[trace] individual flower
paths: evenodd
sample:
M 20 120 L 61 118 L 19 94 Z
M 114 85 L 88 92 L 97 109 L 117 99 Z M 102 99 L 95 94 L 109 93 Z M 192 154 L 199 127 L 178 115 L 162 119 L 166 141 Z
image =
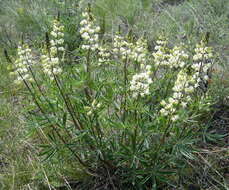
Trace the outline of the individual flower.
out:
M 94 112 L 99 110 L 101 108 L 102 104 L 100 103 L 99 103 L 95 98 L 91 104 L 91 106 L 85 106 L 85 109 L 87 112 L 88 117 L 90 115 Z

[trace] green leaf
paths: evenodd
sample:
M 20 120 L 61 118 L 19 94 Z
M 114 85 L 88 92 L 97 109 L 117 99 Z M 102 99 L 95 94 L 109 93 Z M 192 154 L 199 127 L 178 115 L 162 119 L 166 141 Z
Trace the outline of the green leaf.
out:
M 67 113 L 65 111 L 63 115 L 62 122 L 63 126 L 66 127 L 67 115 Z

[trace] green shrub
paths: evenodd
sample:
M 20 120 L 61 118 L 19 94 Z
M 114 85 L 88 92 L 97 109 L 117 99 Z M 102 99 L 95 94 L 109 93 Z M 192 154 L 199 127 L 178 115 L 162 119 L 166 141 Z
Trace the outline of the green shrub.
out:
M 226 58 L 223 48 L 227 46 L 228 10 L 227 1 L 195 1 L 127 0 L 123 1 L 105 0 L 93 1 L 89 11 L 91 15 L 87 22 L 79 24 L 81 19 L 88 15 L 80 16 L 81 11 L 90 1 L 81 2 L 70 0 L 64 2 L 39 0 L 39 1 L 11 0 L 2 2 L 0 10 L 1 21 L 0 42 L 3 47 L 16 47 L 18 42 L 24 37 L 19 45 L 17 59 L 7 57 L 13 62 L 0 65 L 1 79 L 0 86 L 5 95 L 0 94 L 1 102 L 4 108 L 0 113 L 0 122 L 4 127 L 0 131 L 4 143 L 0 144 L 1 149 L 0 160 L 3 156 L 6 163 L 0 176 L 1 183 L 8 189 L 48 189 L 52 188 L 83 189 L 159 189 L 184 188 L 201 173 L 201 169 L 205 170 L 204 179 L 211 175 L 210 179 L 214 181 L 214 187 L 226 189 L 221 175 L 214 167 L 210 168 L 203 159 L 199 159 L 198 144 L 209 140 L 217 142 L 220 137 L 207 133 L 215 111 L 213 105 L 219 101 L 223 101 L 228 93 L 227 79 L 214 73 L 218 68 L 225 69 L 221 65 Z M 211 55 L 212 49 L 206 47 L 208 41 L 221 55 Z M 88 32 L 84 31 L 88 22 L 92 22 Z M 58 14 L 53 27 L 49 25 Z M 97 20 L 92 16 L 91 12 L 95 14 Z M 100 26 L 100 32 L 96 25 Z M 17 104 L 11 104 L 12 100 Z
M 89 7 L 88 12 L 84 12 L 79 31 L 82 38 L 81 45 L 73 52 L 78 59 L 77 61 L 66 56 L 66 51 L 64 41 L 64 28 L 58 19 L 53 21 L 53 28 L 44 48 L 40 50 L 41 58 L 34 58 L 31 50 L 27 44 L 21 44 L 18 48 L 18 58 L 11 66 L 11 73 L 15 80 L 15 84 L 20 86 L 24 83 L 28 91 L 26 96 L 24 113 L 28 119 L 28 127 L 26 132 L 29 137 L 37 139 L 39 154 L 44 160 L 52 163 L 71 162 L 78 166 L 78 172 L 71 176 L 72 180 L 80 180 L 82 189 L 91 189 L 101 185 L 111 189 L 155 189 L 176 186 L 176 181 L 184 175 L 189 162 L 196 159 L 194 144 L 198 141 L 201 125 L 207 118 L 213 103 L 212 97 L 208 96 L 209 82 L 209 76 L 214 60 L 211 48 L 206 47 L 204 40 L 195 47 L 182 44 L 173 47 L 162 37 L 156 42 L 157 44 L 153 53 L 148 50 L 147 41 L 142 37 L 138 39 L 130 33 L 123 36 L 119 33 L 110 38 L 99 36 L 99 29 Z M 55 163 L 46 174 L 51 180 L 55 174 Z M 51 185 L 58 186 L 54 181 Z

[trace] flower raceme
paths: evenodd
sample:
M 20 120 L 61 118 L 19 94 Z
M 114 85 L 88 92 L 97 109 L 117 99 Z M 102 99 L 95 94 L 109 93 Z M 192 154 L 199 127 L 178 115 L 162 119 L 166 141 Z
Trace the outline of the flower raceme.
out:
M 193 57 L 193 62 L 192 67 L 194 74 L 194 76 L 193 76 L 196 81 L 196 86 L 194 87 L 198 87 L 199 86 L 201 82 L 205 82 L 208 81 L 209 77 L 208 75 L 208 71 L 210 68 L 212 64 L 212 60 L 213 56 L 212 49 L 209 47 L 205 47 L 205 45 L 202 41 L 201 43 L 196 45 L 195 51 L 195 55 Z
M 143 38 L 141 38 L 137 40 L 136 44 L 132 45 L 133 46 L 132 49 L 130 57 L 133 61 L 135 61 L 139 63 L 146 63 L 148 51 L 147 48 L 147 41 Z
M 23 44 L 19 46 L 18 45 L 17 51 L 18 57 L 16 61 L 15 60 L 14 71 L 10 73 L 12 74 L 10 75 L 15 75 L 18 77 L 13 81 L 17 84 L 21 83 L 24 79 L 25 80 L 33 81 L 33 79 L 30 73 L 29 69 L 33 64 L 34 66 L 34 60 L 32 55 L 31 50 L 27 44 Z
M 213 56 L 211 48 L 207 47 L 204 46 L 206 45 L 202 42 L 196 46 L 195 50 L 195 54 L 193 57 L 193 63 L 191 66 L 191 70 L 189 74 L 188 73 L 187 69 L 180 67 L 181 69 L 177 76 L 174 86 L 172 89 L 173 91 L 172 97 L 169 98 L 167 102 L 163 100 L 161 104 L 163 107 L 160 111 L 162 115 L 166 116 L 170 115 L 172 120 L 175 121 L 179 119 L 178 113 L 177 115 L 176 112 L 179 106 L 186 107 L 187 105 L 191 100 L 191 95 L 195 90 L 195 89 L 199 87 L 201 81 L 205 82 L 209 79 L 207 73 L 212 64 L 212 60 L 211 59 Z M 188 55 L 183 53 L 183 59 L 188 59 Z M 179 52 L 183 52 L 180 49 Z
M 147 42 L 144 38 L 140 38 L 135 42 L 137 43 L 132 43 L 122 36 L 121 36 L 118 34 L 117 33 L 114 37 L 113 42 L 113 48 L 114 46 L 113 52 L 116 56 L 117 58 L 120 54 L 122 60 L 126 60 L 127 58 L 133 61 L 135 61 L 142 64 L 145 64 L 147 60 L 148 51 L 147 46 Z
M 108 47 L 104 45 L 100 45 L 99 48 L 99 52 L 98 53 L 99 57 L 98 62 L 99 60 L 99 65 L 101 65 L 103 63 L 109 62 L 110 60 L 111 54 Z
M 118 58 L 120 55 L 122 60 L 126 60 L 132 53 L 132 49 L 133 45 L 132 43 L 127 41 L 125 38 L 118 34 L 117 33 L 114 37 L 113 42 L 113 47 L 114 45 L 113 52 L 116 58 Z
M 51 34 L 51 39 L 50 43 L 51 45 L 50 50 L 50 54 L 49 56 L 47 51 L 44 51 L 42 56 L 41 57 L 41 65 L 42 63 L 44 73 L 46 73 L 50 78 L 52 80 L 54 79 L 53 74 L 57 75 L 61 73 L 62 73 L 62 69 L 60 67 L 60 58 L 61 54 L 65 51 L 64 44 L 64 32 L 63 34 L 64 27 L 58 20 L 54 20 L 53 23 L 53 29 L 50 34 Z
M 184 52 L 182 45 L 180 46 L 175 46 L 172 50 L 168 57 L 168 66 L 171 68 L 184 68 L 186 64 L 186 63 L 189 58 L 188 54 Z
M 160 66 L 166 66 L 170 68 L 176 68 L 176 69 L 180 68 L 184 68 L 189 57 L 187 53 L 183 50 L 183 45 L 177 46 L 176 46 L 171 50 L 167 48 L 167 41 L 160 39 L 161 40 L 157 40 L 157 45 L 155 48 L 156 52 L 153 53 L 153 54 L 155 65 Z
M 64 32 L 63 34 L 64 27 L 59 21 L 55 19 L 53 22 L 53 29 L 50 34 L 51 34 L 52 38 L 51 42 L 50 40 L 51 46 L 50 51 L 51 49 L 51 55 L 56 56 L 56 53 L 57 55 L 58 51 L 63 52 L 65 50 L 63 46 L 64 42 Z
M 154 58 L 154 62 L 156 66 L 166 66 L 170 63 L 168 63 L 169 55 L 169 49 L 167 47 L 167 41 L 164 39 L 160 37 L 159 40 L 156 41 L 157 45 L 155 47 L 155 52 L 153 53 L 152 54 Z
M 130 89 L 132 91 L 134 99 L 135 98 L 139 97 L 137 96 L 143 97 L 150 94 L 150 85 L 152 82 L 152 80 L 150 76 L 151 72 L 151 66 L 149 65 L 144 66 L 146 65 L 141 64 L 141 68 L 142 72 L 139 73 L 134 75 L 130 83 L 131 84 Z
M 84 41 L 83 42 L 82 49 L 89 50 L 89 49 L 93 51 L 97 50 L 99 47 L 99 43 L 98 45 L 99 40 L 99 36 L 98 34 L 100 31 L 100 27 L 98 26 L 96 26 L 95 21 L 96 21 L 92 14 L 88 11 L 86 11 L 82 13 L 83 20 L 80 23 L 81 27 L 80 31 L 81 37 L 82 37 Z
M 189 76 L 185 70 L 181 70 L 178 74 L 173 89 L 172 87 L 173 92 L 172 96 L 166 101 L 164 99 L 161 103 L 161 104 L 163 107 L 160 111 L 163 116 L 167 116 L 170 115 L 173 122 L 179 119 L 179 115 L 175 113 L 179 107 L 180 106 L 184 108 L 185 108 L 190 101 L 191 101 L 191 97 L 190 94 L 194 92 L 194 80 L 191 74 Z

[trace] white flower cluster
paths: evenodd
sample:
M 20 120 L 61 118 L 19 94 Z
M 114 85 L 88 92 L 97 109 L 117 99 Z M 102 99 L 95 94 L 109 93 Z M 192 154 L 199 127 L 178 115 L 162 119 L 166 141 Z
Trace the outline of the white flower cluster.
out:
M 50 34 L 51 34 L 51 35 L 53 39 L 50 41 L 51 45 L 50 52 L 51 50 L 51 55 L 55 56 L 59 50 L 60 53 L 61 52 L 63 52 L 65 50 L 63 46 L 64 42 L 64 38 L 63 40 L 64 35 L 63 30 L 64 30 L 64 26 L 60 24 L 61 23 L 57 20 L 54 20 L 53 23 L 53 29 Z
M 110 60 L 111 53 L 109 52 L 109 48 L 103 45 L 104 46 L 99 46 L 99 51 L 98 56 L 99 54 L 99 59 L 98 62 L 99 60 L 99 65 L 101 65 L 103 63 L 109 62 Z
M 101 106 L 101 103 L 99 103 L 95 100 L 97 99 L 94 99 L 91 106 L 85 106 L 85 110 L 87 111 L 87 115 L 90 115 L 94 112 L 101 108 L 102 104 Z
M 130 57 L 133 61 L 137 61 L 139 63 L 145 63 L 146 61 L 148 52 L 147 47 L 147 41 L 145 39 L 141 38 L 139 38 L 136 43 L 136 44 L 133 45 L 132 51 Z
M 114 36 L 114 40 L 113 45 L 114 47 L 113 51 L 116 56 L 120 55 L 122 60 L 126 60 L 131 55 L 132 51 L 133 44 L 129 42 L 123 37 L 117 34 Z
M 179 119 L 179 115 L 176 112 L 179 107 L 186 107 L 191 100 L 191 96 L 190 96 L 199 85 L 201 81 L 205 81 L 209 79 L 208 78 L 207 72 L 211 65 L 211 59 L 213 56 L 211 48 L 205 46 L 203 42 L 199 43 L 201 44 L 197 44 L 193 58 L 194 63 L 191 67 L 192 71 L 187 72 L 184 67 L 186 62 L 184 61 L 188 59 L 188 55 L 183 51 L 181 47 L 175 47 L 172 51 L 171 56 L 168 60 L 171 67 L 178 68 L 184 68 L 179 71 L 178 75 L 173 88 L 172 87 L 173 92 L 172 96 L 167 101 L 163 100 L 160 104 L 164 107 L 160 111 L 162 115 L 167 116 L 171 116 L 172 121 L 175 121 Z M 172 56 L 175 58 L 171 61 Z
M 95 25 L 95 21 L 96 21 L 92 14 L 87 11 L 86 11 L 82 13 L 83 20 L 80 23 L 81 27 L 80 32 L 82 39 L 83 37 L 84 42 L 82 46 L 82 49 L 89 50 L 89 49 L 93 51 L 97 50 L 99 47 L 98 43 L 99 37 L 98 32 L 99 34 L 100 28 L 100 27 Z
M 185 53 L 182 46 L 175 46 L 172 50 L 168 57 L 168 66 L 171 68 L 184 68 L 185 64 L 186 66 L 186 61 L 187 61 L 189 57 L 187 53 Z
M 196 45 L 195 52 L 196 53 L 193 57 L 193 59 L 194 61 L 205 60 L 211 59 L 213 56 L 212 52 L 212 48 L 208 47 L 206 47 L 204 42 L 202 40 L 201 43 Z
M 181 70 L 178 74 L 177 76 L 177 80 L 175 82 L 173 89 L 173 93 L 172 97 L 169 98 L 167 102 L 164 99 L 161 103 L 161 104 L 163 107 L 160 111 L 163 116 L 167 116 L 170 115 L 173 122 L 179 119 L 179 117 L 176 113 L 177 108 L 181 105 L 184 109 L 191 100 L 190 94 L 194 92 L 194 85 L 195 81 L 191 75 L 188 75 L 186 71 L 185 70 Z
M 156 66 L 164 66 L 168 65 L 169 51 L 167 47 L 167 41 L 161 38 L 162 39 L 160 39 L 156 41 L 157 45 L 156 44 L 155 49 L 156 51 L 152 54 L 154 58 L 154 62 Z
M 19 84 L 24 80 L 34 81 L 33 80 L 33 79 L 29 72 L 29 67 L 31 67 L 34 63 L 33 57 L 31 53 L 31 49 L 29 48 L 27 44 L 22 44 L 24 45 L 18 46 L 17 50 L 18 58 L 15 62 L 15 68 L 13 72 L 11 72 L 11 75 L 15 75 L 18 77 L 13 81 L 17 84 Z
M 192 66 L 192 68 L 194 71 L 194 72 L 193 76 L 196 81 L 196 86 L 194 87 L 198 87 L 201 81 L 206 82 L 209 78 L 207 73 L 212 64 L 211 59 L 213 56 L 212 49 L 209 47 L 205 47 L 205 45 L 202 41 L 199 45 L 198 43 L 195 49 L 195 55 L 193 56 L 193 60 L 194 62 Z
M 167 41 L 162 39 L 155 41 L 157 42 L 157 46 L 155 48 L 156 52 L 153 53 L 153 54 L 155 65 L 160 66 L 167 66 L 171 68 L 182 68 L 186 65 L 186 61 L 187 61 L 189 57 L 187 53 L 183 50 L 183 46 L 176 46 L 171 50 L 170 51 L 167 47 Z
M 139 97 L 137 96 L 143 97 L 147 95 L 149 95 L 150 91 L 149 92 L 150 86 L 151 82 L 152 84 L 152 79 L 150 78 L 151 70 L 151 66 L 149 65 L 144 66 L 146 65 L 141 64 L 141 70 L 143 70 L 143 71 L 139 73 L 134 75 L 130 83 L 131 84 L 130 89 L 133 93 L 133 97 L 135 98 Z
M 52 57 L 50 58 L 45 54 L 41 56 L 41 61 L 43 68 L 44 73 L 45 73 L 49 76 L 52 81 L 54 78 L 53 74 L 57 75 L 61 73 L 62 73 L 62 69 L 59 66 L 59 58 L 57 57 Z
M 43 68 L 44 73 L 46 73 L 50 78 L 52 80 L 54 79 L 53 74 L 57 75 L 63 72 L 59 65 L 60 64 L 60 60 L 59 57 L 60 53 L 65 51 L 64 46 L 63 48 L 64 41 L 63 36 L 64 38 L 64 32 L 63 34 L 64 26 L 62 26 L 58 20 L 54 20 L 53 23 L 53 29 L 51 33 L 50 32 L 52 39 L 51 37 L 50 45 L 51 43 L 50 52 L 50 57 L 47 52 L 43 52 L 45 53 L 41 56 L 41 61 Z

